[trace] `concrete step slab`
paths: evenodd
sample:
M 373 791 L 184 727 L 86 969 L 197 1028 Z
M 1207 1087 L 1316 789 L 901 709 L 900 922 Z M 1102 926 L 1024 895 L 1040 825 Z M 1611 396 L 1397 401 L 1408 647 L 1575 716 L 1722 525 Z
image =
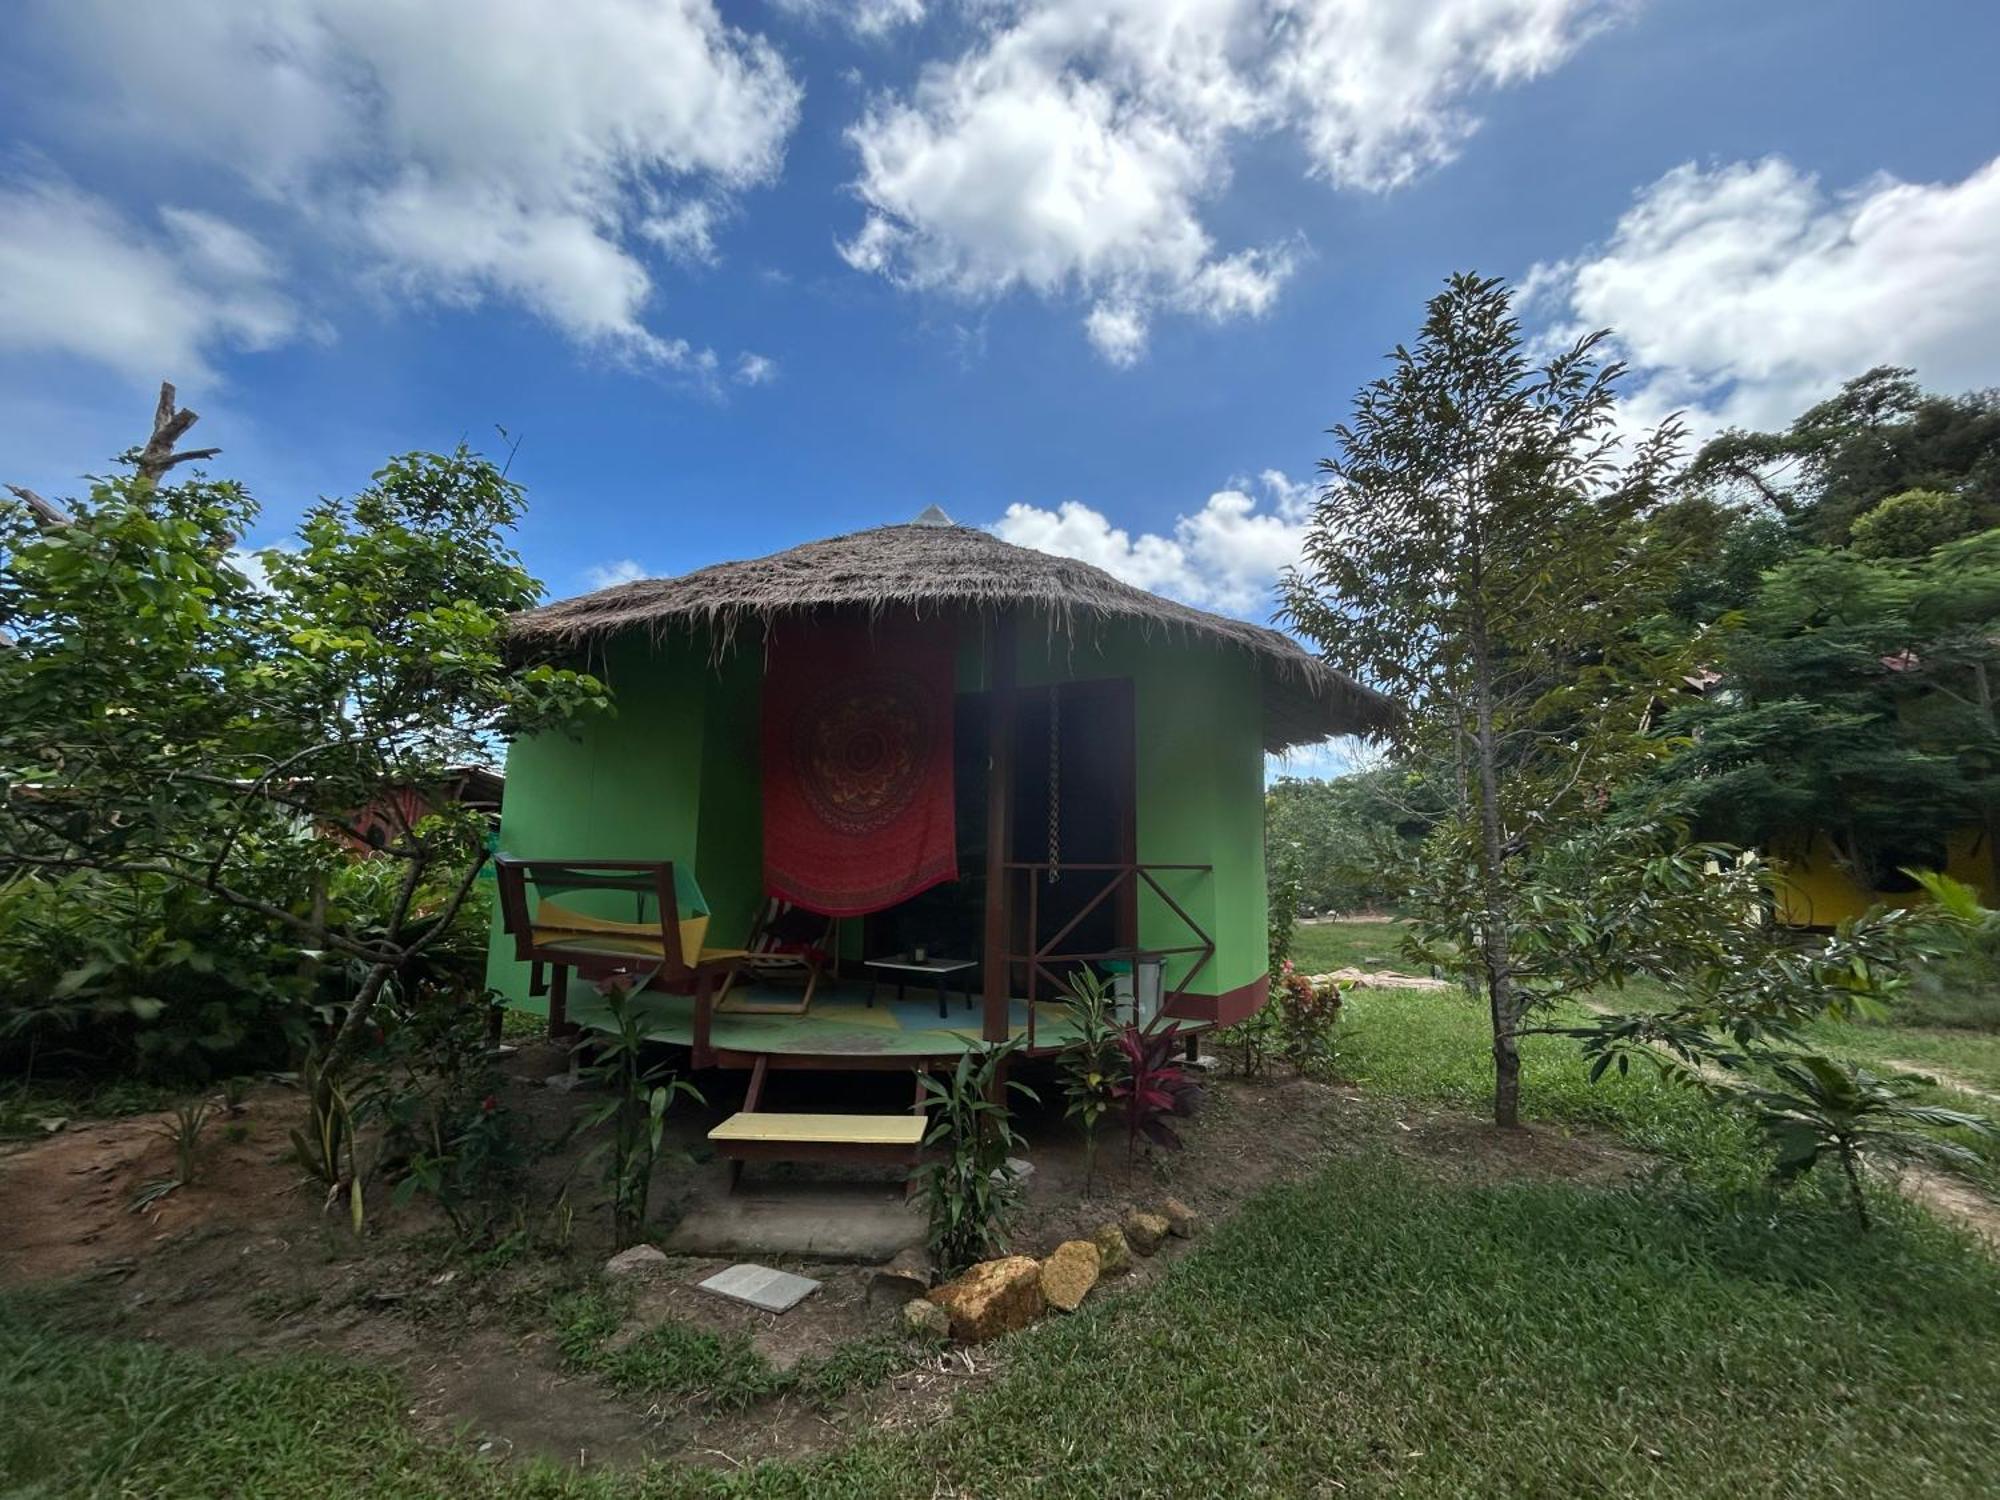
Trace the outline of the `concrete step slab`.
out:
M 872 1184 L 774 1184 L 744 1189 L 729 1197 L 697 1203 L 661 1246 L 671 1253 L 695 1255 L 787 1255 L 873 1264 L 891 1259 L 900 1250 L 924 1242 L 927 1227 L 920 1201 L 906 1200 L 900 1187 L 888 1189 Z

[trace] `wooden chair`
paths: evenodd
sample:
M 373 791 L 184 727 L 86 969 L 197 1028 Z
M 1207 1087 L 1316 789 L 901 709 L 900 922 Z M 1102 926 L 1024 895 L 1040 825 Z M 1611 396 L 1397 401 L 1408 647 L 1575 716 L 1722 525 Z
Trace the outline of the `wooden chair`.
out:
M 659 979 L 675 987 L 692 986 L 702 1002 L 719 978 L 726 986 L 745 950 L 704 947 L 710 912 L 691 871 L 673 862 L 596 861 L 536 861 L 496 855 L 495 866 L 504 930 L 515 939 L 516 960 L 532 964 L 530 994 L 549 994 L 549 1034 L 556 1038 L 576 1031 L 566 1014 L 569 973 L 596 984 L 622 978 L 638 990 Z
M 759 912 L 741 958 L 736 964 L 717 1003 L 717 1009 L 739 1014 L 804 1015 L 808 1011 L 818 982 L 835 964 L 837 919 L 813 913 L 783 898 L 771 897 Z M 732 1002 L 729 991 L 738 982 L 788 981 L 802 979 L 805 987 L 799 1002 L 753 1000 L 739 994 Z

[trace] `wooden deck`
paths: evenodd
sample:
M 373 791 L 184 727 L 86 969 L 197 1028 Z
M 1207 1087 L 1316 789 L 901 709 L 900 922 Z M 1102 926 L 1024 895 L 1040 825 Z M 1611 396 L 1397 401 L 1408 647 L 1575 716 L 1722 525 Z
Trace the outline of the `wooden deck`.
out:
M 887 985 L 874 1005 L 867 1004 L 871 989 L 867 982 L 847 979 L 821 982 L 808 1015 L 762 1014 L 719 1008 L 712 1017 L 710 1043 L 723 1066 L 746 1066 L 762 1055 L 781 1067 L 862 1067 L 951 1060 L 980 1045 L 981 999 L 975 994 L 970 1005 L 955 990 L 949 997 L 946 1016 L 940 1019 L 935 994 L 927 988 L 913 988 L 899 1001 Z M 694 1039 L 694 999 L 648 992 L 636 999 L 650 1040 L 691 1047 Z M 1074 1036 L 1064 1005 L 1043 1001 L 1033 1007 L 1033 1052 L 1056 1051 Z M 609 1021 L 601 998 L 587 985 L 574 985 L 569 994 L 569 1019 L 584 1027 L 603 1029 Z M 731 996 L 758 1004 L 797 998 L 798 986 L 738 986 Z M 1029 1036 L 1029 1002 L 1016 998 L 1009 1006 L 1010 1035 Z M 545 1002 L 537 1000 L 526 1007 L 543 1014 Z

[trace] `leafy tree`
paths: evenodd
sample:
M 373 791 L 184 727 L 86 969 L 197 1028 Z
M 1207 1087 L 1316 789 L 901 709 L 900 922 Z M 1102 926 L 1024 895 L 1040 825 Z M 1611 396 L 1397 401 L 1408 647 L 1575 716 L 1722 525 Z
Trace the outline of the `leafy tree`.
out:
M 1658 773 L 1707 836 L 1764 846 L 1782 834 L 1824 833 L 1866 888 L 1883 888 L 1905 865 L 1935 866 L 1952 831 L 1981 824 L 2000 834 L 2000 723 L 1993 704 L 2000 673 L 2000 530 L 1952 542 L 1917 560 L 1863 557 L 1857 549 L 1807 551 L 1771 571 L 1732 628 L 1712 638 L 1714 679 L 1698 700 L 1684 702 L 1667 720 L 1681 743 Z
M 1782 432 L 1729 431 L 1704 445 L 1684 478 L 1691 490 L 1715 489 L 1751 498 L 1786 518 L 1804 540 L 1844 545 L 1857 518 L 1888 497 L 1918 488 L 1951 493 L 1965 501 L 1971 530 L 2000 526 L 2000 393 L 1984 392 L 1954 397 L 1923 393 L 1907 369 L 1880 366 L 1847 383 L 1836 395 L 1811 407 Z
M 1285 613 L 1331 660 L 1358 671 L 1404 706 L 1389 736 L 1394 751 L 1434 771 L 1451 790 L 1449 810 L 1424 850 L 1430 878 L 1415 913 L 1434 960 L 1452 964 L 1485 994 L 1493 1029 L 1496 1122 L 1518 1124 L 1519 1062 L 1516 1037 L 1534 992 L 1524 988 L 1516 945 L 1524 915 L 1519 876 L 1536 845 L 1598 811 L 1645 747 L 1644 730 L 1664 667 L 1641 644 L 1634 626 L 1657 594 L 1661 551 L 1637 546 L 1634 522 L 1655 500 L 1674 454 L 1675 430 L 1663 428 L 1625 457 L 1614 424 L 1616 367 L 1598 361 L 1594 334 L 1535 369 L 1501 282 L 1459 274 L 1432 300 L 1416 347 L 1394 351 L 1391 372 L 1358 393 L 1352 420 L 1333 429 L 1340 452 L 1321 463 L 1326 480 L 1298 569 L 1284 581 Z
M 1437 788 L 1424 777 L 1400 765 L 1382 765 L 1328 780 L 1282 777 L 1269 788 L 1266 800 L 1267 871 L 1275 893 L 1280 881 L 1290 881 L 1296 892 L 1295 905 L 1307 913 L 1348 912 L 1388 908 L 1400 900 L 1399 866 L 1444 809 Z
M 501 639 L 504 615 L 534 603 L 539 588 L 503 540 L 522 512 L 521 488 L 472 451 L 396 457 L 352 500 L 324 500 L 308 513 L 294 546 L 260 554 L 265 581 L 254 581 L 236 549 L 258 509 L 240 485 L 200 477 L 169 485 L 161 481 L 182 456 L 160 451 L 162 432 L 183 433 L 193 414 L 173 412 L 170 387 L 134 474 L 101 480 L 72 514 L 30 495 L 0 507 L 0 704 L 0 867 L 57 874 L 82 870 L 159 879 L 257 914 L 302 947 L 357 964 L 361 975 L 330 1055 L 335 1067 L 354 1050 L 384 989 L 450 927 L 485 858 L 483 820 L 463 809 L 421 810 L 452 766 L 488 758 L 500 740 L 604 707 L 605 689 L 588 675 L 509 659 Z M 327 865 L 344 856 L 331 840 L 300 837 L 302 827 L 359 836 L 355 814 L 371 807 L 389 815 L 380 850 L 401 872 L 387 910 L 347 925 L 313 898 Z
M 1888 497 L 1857 517 L 1851 525 L 1851 550 L 1866 558 L 1918 558 L 1971 532 L 1971 507 L 1963 497 L 1936 490 L 1912 489 Z

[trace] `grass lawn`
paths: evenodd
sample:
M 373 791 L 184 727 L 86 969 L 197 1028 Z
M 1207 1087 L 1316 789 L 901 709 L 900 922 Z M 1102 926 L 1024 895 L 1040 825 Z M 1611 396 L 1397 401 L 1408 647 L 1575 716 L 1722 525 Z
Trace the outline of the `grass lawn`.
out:
M 1367 1091 L 1324 1164 L 1303 1181 L 1267 1192 L 1141 1294 L 1103 1297 L 1013 1340 L 1001 1374 L 936 1425 L 868 1437 L 826 1458 L 735 1472 L 664 1468 L 615 1474 L 500 1467 L 415 1434 L 397 1381 L 379 1372 L 292 1358 L 260 1366 L 71 1336 L 39 1301 L 0 1303 L 0 1492 L 25 1495 L 764 1496 L 1577 1496 L 1988 1496 L 2000 1449 L 2000 1268 L 1958 1236 L 1885 1197 L 1880 1230 L 1864 1237 L 1814 1188 L 1773 1200 L 1744 1128 L 1691 1093 L 1637 1078 L 1588 1086 L 1567 1042 L 1531 1037 L 1525 1047 L 1525 1103 L 1544 1128 L 1603 1126 L 1662 1157 L 1660 1180 L 1624 1190 L 1557 1182 L 1444 1180 L 1391 1149 L 1404 1109 L 1484 1102 L 1487 1066 L 1479 1010 L 1451 994 L 1357 994 L 1342 1025 L 1342 1065 Z M 642 1346 L 601 1372 L 609 1383 L 672 1381 L 680 1351 Z M 587 1307 L 567 1312 L 587 1351 Z
M 1295 966 L 1304 973 L 1321 973 L 1343 967 L 1410 972 L 1411 964 L 1401 951 L 1402 925 L 1392 921 L 1331 921 L 1300 924 L 1294 935 L 1292 957 Z

